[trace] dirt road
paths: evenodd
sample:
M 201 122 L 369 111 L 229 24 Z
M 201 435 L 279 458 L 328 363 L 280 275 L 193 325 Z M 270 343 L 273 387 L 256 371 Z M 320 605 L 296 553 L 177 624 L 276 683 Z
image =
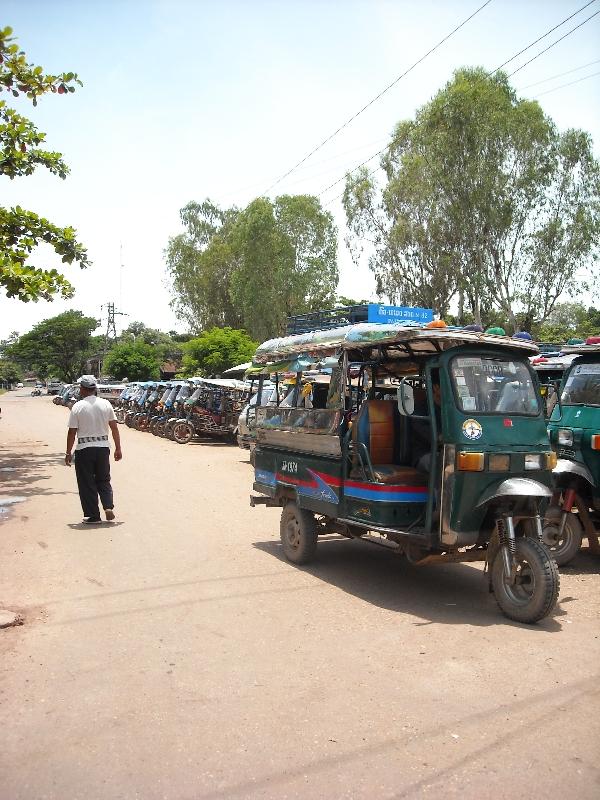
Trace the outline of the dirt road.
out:
M 5 800 L 63 800 L 269 798 L 566 798 L 597 798 L 600 794 L 600 561 L 585 553 L 562 572 L 560 604 L 554 617 L 532 628 L 508 622 L 499 612 L 478 567 L 463 565 L 417 569 L 370 545 L 336 539 L 320 543 L 316 564 L 303 570 L 281 560 L 277 509 L 248 508 L 252 471 L 242 450 L 217 444 L 180 445 L 122 428 L 124 459 L 113 467 L 117 523 L 83 527 L 73 471 L 63 465 L 67 411 L 22 391 L 0 397 L 0 500 L 22 498 L 0 513 L 0 606 L 22 612 L 25 625 L 0 631 L 0 799 Z

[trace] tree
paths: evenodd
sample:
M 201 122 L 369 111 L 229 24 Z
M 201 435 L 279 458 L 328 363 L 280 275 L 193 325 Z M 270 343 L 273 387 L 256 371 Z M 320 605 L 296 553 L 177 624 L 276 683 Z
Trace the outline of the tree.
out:
M 582 303 L 567 302 L 556 304 L 543 325 L 538 326 L 534 330 L 537 338 L 542 341 L 563 343 L 574 337 L 585 339 L 589 336 L 600 334 L 600 309 L 586 308 Z
M 244 326 L 255 338 L 262 340 L 284 333 L 286 316 L 333 306 L 338 280 L 338 271 L 336 259 L 337 235 L 331 214 L 322 210 L 319 202 L 314 196 L 280 196 L 273 202 L 265 198 L 257 198 L 238 216 L 232 234 L 233 249 L 237 258 L 237 266 L 231 277 L 231 295 L 242 316 Z
M 560 134 L 536 101 L 518 99 L 503 72 L 489 76 L 483 69 L 462 69 L 412 120 L 399 123 L 381 162 L 387 182 L 380 194 L 374 178 L 363 170 L 347 179 L 344 202 L 356 254 L 369 238 L 371 247 L 370 267 L 375 273 L 379 292 L 405 302 L 426 303 L 445 315 L 453 298 L 458 300 L 460 317 L 467 306 L 478 323 L 496 309 L 509 321 L 509 328 L 530 330 L 533 324 L 547 319 L 561 295 L 575 295 L 587 287 L 576 279 L 576 270 L 593 263 L 600 231 L 600 166 L 593 157 L 590 136 L 574 129 Z
M 85 317 L 81 311 L 68 311 L 37 324 L 30 332 L 22 336 L 6 350 L 7 356 L 26 368 L 35 371 L 40 378 L 56 377 L 67 382 L 74 382 L 85 370 L 85 363 L 90 353 L 91 334 L 98 326 L 99 321 L 90 317 Z
M 191 203 L 180 212 L 188 233 L 170 239 L 166 254 L 168 268 L 173 284 L 174 299 L 172 304 L 178 314 L 195 330 L 217 325 L 245 329 L 255 338 L 262 339 L 284 332 L 286 315 L 319 309 L 333 304 L 338 275 L 336 260 L 337 234 L 330 214 L 323 211 L 317 199 L 309 196 L 281 196 L 273 202 L 265 198 L 258 198 L 242 211 L 234 208 L 223 211 L 208 201 L 201 205 Z
M 170 333 L 165 333 L 157 329 L 150 328 L 141 322 L 133 322 L 121 333 L 120 342 L 136 342 L 140 341 L 152 345 L 156 348 L 157 357 L 162 361 L 169 360 L 179 361 L 182 356 L 182 352 L 181 343 L 173 339 Z
M 20 381 L 23 375 L 21 367 L 13 361 L 4 358 L 0 358 L 0 384 L 12 384 Z
M 162 360 L 157 348 L 140 340 L 132 342 L 124 342 L 114 345 L 104 361 L 104 370 L 118 379 L 141 380 L 157 379 L 160 374 L 160 364 Z
M 228 239 L 231 228 L 239 212 L 235 207 L 223 210 L 207 199 L 201 204 L 191 202 L 180 211 L 180 216 L 186 232 L 170 239 L 165 254 L 173 297 L 171 305 L 175 312 L 195 332 L 216 325 L 240 326 L 241 318 L 230 297 L 230 283 L 231 273 L 234 268 L 234 258 Z
M 186 376 L 212 376 L 219 375 L 226 369 L 251 360 L 258 346 L 258 342 L 252 340 L 245 331 L 232 329 L 228 327 L 222 328 L 216 327 L 206 331 L 199 336 L 183 344 L 184 351 L 182 369 L 182 374 Z
M 83 268 L 89 266 L 86 249 L 77 242 L 74 228 L 56 226 L 44 218 L 17 206 L 10 209 L 0 207 L 0 285 L 8 296 L 24 301 L 51 300 L 56 294 L 69 299 L 75 290 L 65 277 L 54 268 L 37 267 L 27 262 L 34 249 L 43 244 L 50 245 L 65 264 L 76 262 Z M 64 179 L 69 171 L 60 154 L 42 149 L 46 134 L 37 130 L 33 123 L 7 106 L 5 100 L 0 100 L 0 174 L 10 178 L 31 175 L 38 166 L 46 167 L 50 172 Z M 0 31 L 0 91 L 8 92 L 17 98 L 26 97 L 36 106 L 38 97 L 51 93 L 66 95 L 75 91 L 75 84 L 82 85 L 76 74 L 68 72 L 58 75 L 44 74 L 41 67 L 28 63 L 24 52 L 19 50 L 9 26 Z

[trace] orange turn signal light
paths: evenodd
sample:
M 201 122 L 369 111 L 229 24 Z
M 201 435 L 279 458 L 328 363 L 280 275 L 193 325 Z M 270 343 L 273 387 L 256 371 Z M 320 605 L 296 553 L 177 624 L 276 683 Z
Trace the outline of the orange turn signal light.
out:
M 552 451 L 553 452 L 546 453 L 546 470 L 553 470 L 557 465 L 557 456 L 556 452 Z
M 484 454 L 475 452 L 458 452 L 458 469 L 462 471 L 474 471 L 478 472 L 484 470 Z
M 594 450 L 600 450 L 600 434 L 593 434 L 591 437 L 591 448 Z

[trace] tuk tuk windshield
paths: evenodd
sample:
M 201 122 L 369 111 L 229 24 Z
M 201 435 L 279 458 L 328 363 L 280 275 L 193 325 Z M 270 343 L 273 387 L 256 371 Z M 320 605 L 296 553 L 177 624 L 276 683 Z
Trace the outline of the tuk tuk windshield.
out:
M 574 366 L 569 375 L 562 393 L 561 402 L 566 405 L 576 405 L 581 404 L 585 405 L 600 406 L 600 363 L 585 363 Z
M 539 413 L 539 403 L 530 372 L 526 364 L 521 361 L 491 356 L 476 357 L 458 356 L 451 361 L 451 373 L 457 404 L 461 411 L 471 413 L 513 413 L 534 416 Z

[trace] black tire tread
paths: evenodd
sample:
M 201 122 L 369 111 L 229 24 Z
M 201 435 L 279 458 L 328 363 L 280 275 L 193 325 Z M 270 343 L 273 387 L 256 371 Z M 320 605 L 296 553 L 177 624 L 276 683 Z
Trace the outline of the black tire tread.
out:
M 300 509 L 295 502 L 288 502 L 282 511 L 280 523 L 280 536 L 286 558 L 293 563 L 300 565 L 308 563 L 314 558 L 316 551 L 318 539 L 316 527 L 316 522 L 314 514 L 304 509 Z M 287 546 L 285 538 L 285 527 L 292 517 L 297 517 L 299 523 L 301 540 L 299 547 L 296 551 L 291 551 Z
M 533 609 L 530 609 L 531 604 L 523 608 L 509 605 L 497 588 L 496 584 L 499 578 L 502 579 L 503 572 L 502 557 L 499 550 L 492 566 L 492 584 L 496 600 L 502 611 L 506 616 L 518 622 L 533 624 L 548 616 L 554 608 L 558 599 L 560 587 L 560 577 L 557 564 L 548 548 L 536 539 L 521 537 L 516 541 L 517 551 L 531 549 L 541 564 L 544 579 L 543 581 L 544 591 L 542 597 L 538 597 Z

